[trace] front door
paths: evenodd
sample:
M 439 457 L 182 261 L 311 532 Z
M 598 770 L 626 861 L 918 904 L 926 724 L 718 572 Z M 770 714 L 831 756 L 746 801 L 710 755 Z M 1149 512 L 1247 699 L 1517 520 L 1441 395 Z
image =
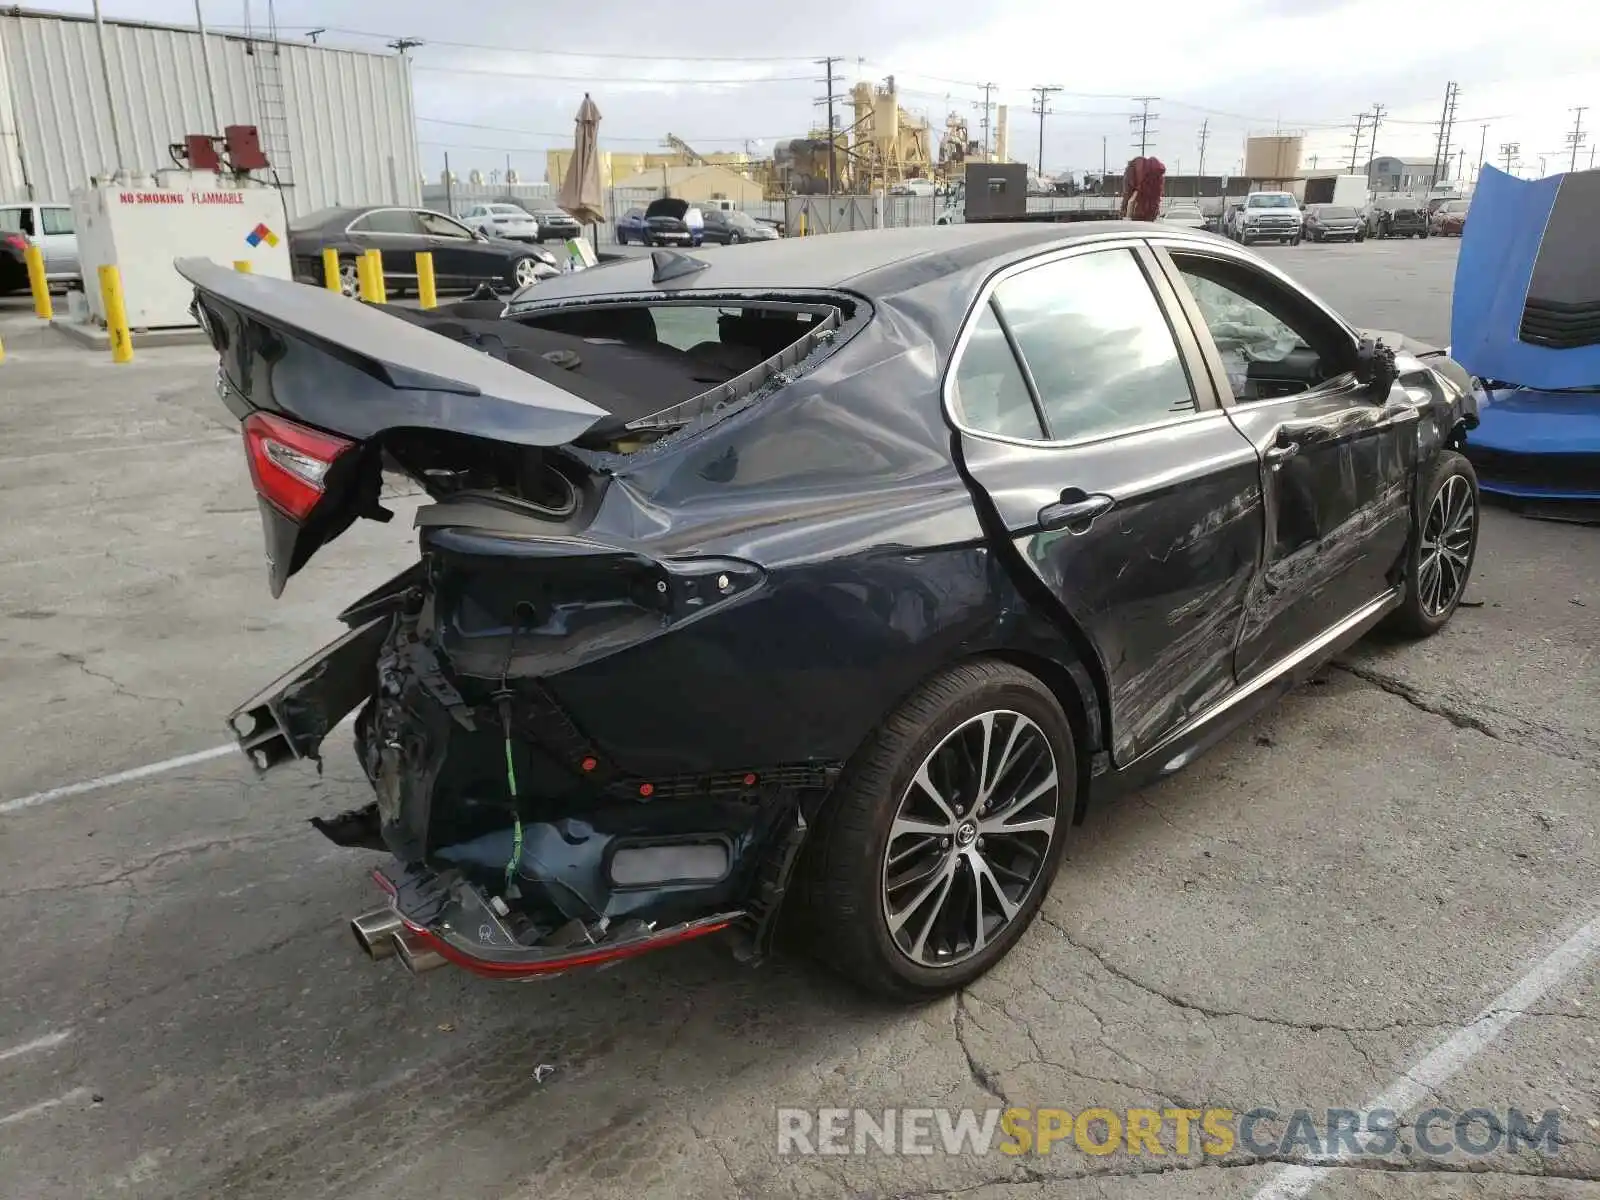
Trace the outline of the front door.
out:
M 961 458 L 992 509 L 988 518 L 1001 526 L 1014 569 L 1036 576 L 1091 644 L 1110 687 L 1112 758 L 1125 765 L 1232 688 L 1234 649 L 1263 534 L 1256 452 L 1222 412 L 1191 332 L 1169 320 L 1171 293 L 1149 253 L 1132 241 L 1059 253 L 1003 273 L 969 322 L 946 379 L 947 407 L 959 430 Z
M 419 210 L 415 215 L 427 238 L 442 285 L 454 288 L 470 288 L 483 280 L 497 277 L 504 270 L 504 256 L 476 239 L 466 226 L 442 214 Z
M 1251 258 L 1223 248 L 1200 250 L 1168 245 L 1166 261 L 1219 382 L 1230 419 L 1259 453 L 1265 520 L 1262 566 L 1249 600 L 1235 668 L 1241 681 L 1250 679 L 1388 592 L 1397 579 L 1411 524 L 1410 499 L 1415 464 L 1418 409 L 1397 386 L 1389 396 L 1377 396 L 1355 376 L 1358 339 L 1342 322 Z
M 351 224 L 348 231 L 352 240 L 361 250 L 376 249 L 380 252 L 388 290 L 394 290 L 394 281 L 410 282 L 416 275 L 415 252 L 428 248 L 421 225 L 411 210 L 396 208 L 370 210 Z
M 39 208 L 41 234 L 39 238 L 47 275 L 55 278 L 77 276 L 80 272 L 77 243 L 72 208 L 64 205 L 44 205 Z

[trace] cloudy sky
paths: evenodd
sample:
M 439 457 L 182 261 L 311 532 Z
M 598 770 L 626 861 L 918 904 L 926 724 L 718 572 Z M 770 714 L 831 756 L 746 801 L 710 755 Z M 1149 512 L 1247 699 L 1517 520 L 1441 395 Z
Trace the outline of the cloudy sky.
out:
M 942 128 L 947 112 L 962 112 L 977 132 L 985 81 L 996 103 L 1008 104 L 1012 157 L 1036 159 L 1039 122 L 1029 112 L 1031 86 L 1054 85 L 1043 145 L 1046 171 L 1099 169 L 1103 153 L 1114 169 L 1138 149 L 1130 116 L 1151 95 L 1150 148 L 1174 173 L 1197 169 L 1203 128 L 1207 171 L 1237 170 L 1246 134 L 1304 130 L 1306 167 L 1349 164 L 1356 113 L 1383 104 L 1378 153 L 1431 158 L 1447 81 L 1461 85 L 1451 158 L 1462 148 L 1468 177 L 1483 145 L 1490 159 L 1504 166 L 1503 143 L 1520 143 L 1520 174 L 1565 169 L 1575 106 L 1588 105 L 1583 127 L 1600 129 L 1600 66 L 1570 0 L 1422 0 L 1153 0 L 1140 10 L 1115 2 L 1065 5 L 1053 0 L 857 0 L 851 5 L 656 3 L 628 0 L 532 5 L 523 0 L 276 0 L 280 36 L 293 39 L 321 26 L 323 43 L 375 49 L 402 35 L 425 43 L 411 52 L 423 163 L 436 176 L 447 151 L 457 174 L 513 165 L 528 179 L 543 178 L 543 149 L 570 143 L 573 113 L 586 90 L 602 110 L 601 143 L 617 149 L 653 149 L 669 131 L 702 150 L 731 149 L 802 135 L 817 118 L 822 56 L 839 56 L 840 92 L 858 79 L 897 78 L 904 106 Z M 105 16 L 191 24 L 194 0 L 102 0 Z M 245 0 L 202 0 L 208 24 L 241 25 Z M 37 6 L 88 12 L 91 0 L 44 0 Z M 1585 133 L 1581 167 L 1600 140 Z M 254 0 L 250 10 L 261 25 L 267 0 Z

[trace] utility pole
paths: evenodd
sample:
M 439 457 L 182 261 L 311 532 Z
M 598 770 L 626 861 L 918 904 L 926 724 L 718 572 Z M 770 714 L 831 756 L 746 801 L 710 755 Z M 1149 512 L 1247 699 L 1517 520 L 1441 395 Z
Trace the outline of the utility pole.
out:
M 973 107 L 982 112 L 981 123 L 984 162 L 991 161 L 991 125 L 992 103 L 991 96 L 998 86 L 992 82 L 975 85 L 985 93 L 982 102 L 973 102 Z
M 1364 112 L 1356 114 L 1356 124 L 1351 152 L 1349 172 L 1355 174 L 1359 155 L 1362 143 L 1362 138 L 1366 120 L 1370 114 Z
M 814 62 L 825 67 L 825 77 L 817 82 L 824 82 L 826 86 L 826 95 L 814 103 L 826 106 L 827 132 L 829 148 L 828 185 L 828 196 L 835 195 L 837 188 L 837 145 L 835 107 L 836 97 L 835 86 L 836 78 L 834 70 L 835 64 L 842 62 L 842 56 L 831 56 Z
M 1156 132 L 1149 127 L 1151 119 L 1160 115 L 1152 112 L 1150 107 L 1159 97 L 1149 96 L 1133 97 L 1141 106 L 1141 113 L 1130 115 L 1130 123 L 1138 126 L 1138 151 L 1141 158 L 1147 154 L 1150 135 Z
M 1520 149 L 1520 143 L 1510 142 L 1500 144 L 1499 150 L 1505 161 L 1505 173 L 1514 174 L 1514 164 L 1517 160 Z
M 385 44 L 390 48 L 404 56 L 409 49 L 422 46 L 424 42 L 418 39 L 405 37 L 401 37 Z
M 1438 184 L 1442 173 L 1448 169 L 1449 145 L 1450 130 L 1452 126 L 1458 90 L 1457 84 L 1453 80 L 1447 84 L 1444 103 L 1439 124 L 1431 176 L 1428 186 L 1429 194 Z
M 1566 137 L 1570 150 L 1569 171 L 1575 171 L 1578 152 L 1585 141 L 1582 126 L 1582 117 L 1588 106 L 1578 106 L 1572 109 L 1575 114 L 1575 122 L 1573 130 Z
M 1370 138 L 1371 152 L 1369 157 L 1368 182 L 1368 188 L 1369 194 L 1374 190 L 1372 180 L 1372 166 L 1377 157 L 1377 139 L 1382 117 L 1387 113 L 1386 106 L 1375 102 L 1371 116 L 1371 131 Z
M 1199 138 L 1199 164 L 1197 170 L 1197 191 L 1199 186 L 1198 180 L 1204 177 L 1205 151 L 1208 135 L 1208 118 L 1203 120 Z
M 1047 104 L 1049 95 L 1063 90 L 1060 86 L 1050 85 L 1039 85 L 1031 90 L 1037 95 L 1037 102 L 1032 110 L 1039 119 L 1037 172 L 1042 179 L 1043 173 L 1043 163 L 1045 118 L 1051 111 Z
M 1484 124 L 1481 128 L 1480 149 L 1480 153 L 1477 166 L 1474 173 L 1474 183 L 1481 172 L 1482 165 L 1486 160 L 1486 144 L 1488 125 Z

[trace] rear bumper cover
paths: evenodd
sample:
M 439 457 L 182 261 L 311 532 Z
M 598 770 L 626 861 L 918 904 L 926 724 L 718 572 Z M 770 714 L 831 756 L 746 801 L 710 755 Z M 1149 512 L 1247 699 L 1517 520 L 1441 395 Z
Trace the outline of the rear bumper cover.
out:
M 748 916 L 743 909 L 728 910 L 666 926 L 641 921 L 573 923 L 537 946 L 520 943 L 501 913 L 470 882 L 427 871 L 394 868 L 374 870 L 373 881 L 389 895 L 391 904 L 405 926 L 426 949 L 475 974 L 504 980 L 525 979 L 555 975 L 577 968 L 603 965 L 726 930 Z

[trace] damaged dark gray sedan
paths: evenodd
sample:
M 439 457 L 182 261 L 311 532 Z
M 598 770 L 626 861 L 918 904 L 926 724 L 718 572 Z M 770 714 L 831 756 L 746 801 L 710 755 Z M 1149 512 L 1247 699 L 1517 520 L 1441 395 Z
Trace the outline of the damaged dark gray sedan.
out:
M 239 708 L 231 723 L 258 771 L 309 758 L 349 713 L 374 803 L 316 823 L 333 841 L 392 855 L 374 875 L 388 902 L 354 923 L 368 950 L 513 979 L 598 964 L 721 931 L 747 959 L 767 953 L 780 924 L 862 985 L 908 998 L 964 985 L 1006 955 L 1036 914 L 1086 804 L 1173 772 L 1383 619 L 1419 636 L 1443 626 L 1461 598 L 1476 550 L 1479 492 L 1459 446 L 1476 420 L 1465 373 L 1439 352 L 1362 333 L 1252 254 L 1206 234 L 1148 224 L 907 228 L 656 255 L 555 278 L 502 305 L 466 304 L 428 313 L 367 306 L 321 291 L 185 259 L 260 499 L 273 593 L 357 518 L 380 518 L 386 469 L 422 484 L 418 561 L 341 614 L 348 632 Z

